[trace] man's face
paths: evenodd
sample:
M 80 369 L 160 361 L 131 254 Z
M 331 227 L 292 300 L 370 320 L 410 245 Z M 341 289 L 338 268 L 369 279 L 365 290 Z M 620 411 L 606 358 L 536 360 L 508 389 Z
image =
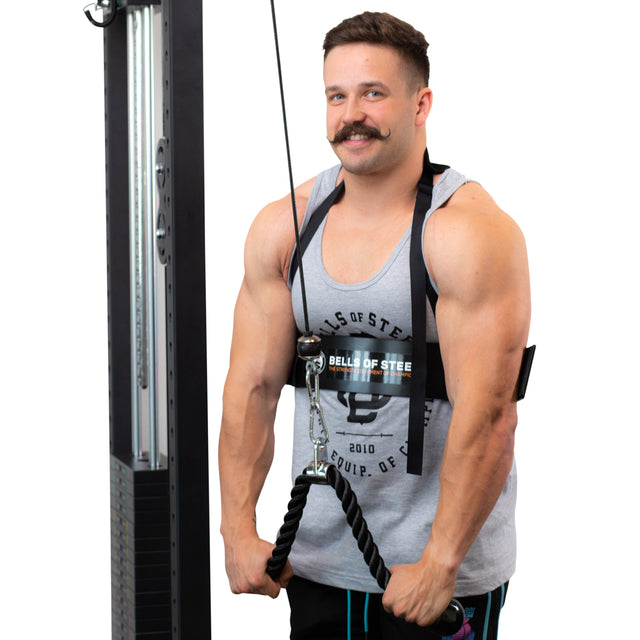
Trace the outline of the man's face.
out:
M 429 89 L 419 91 L 417 82 L 413 80 L 401 56 L 392 48 L 385 46 L 358 43 L 335 47 L 328 53 L 324 66 L 324 78 L 327 103 L 327 134 L 334 150 L 346 170 L 352 173 L 365 175 L 396 166 L 404 160 L 414 147 L 418 126 L 422 122 L 417 118 L 420 94 Z

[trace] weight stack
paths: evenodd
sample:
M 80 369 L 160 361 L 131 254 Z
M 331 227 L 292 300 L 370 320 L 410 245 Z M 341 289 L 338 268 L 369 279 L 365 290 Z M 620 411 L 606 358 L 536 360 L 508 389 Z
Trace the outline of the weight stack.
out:
M 111 455 L 112 618 L 112 640 L 171 640 L 170 520 L 169 497 L 169 472 L 167 468 L 150 469 L 148 462 Z M 161 460 L 161 467 L 166 467 L 166 461 Z

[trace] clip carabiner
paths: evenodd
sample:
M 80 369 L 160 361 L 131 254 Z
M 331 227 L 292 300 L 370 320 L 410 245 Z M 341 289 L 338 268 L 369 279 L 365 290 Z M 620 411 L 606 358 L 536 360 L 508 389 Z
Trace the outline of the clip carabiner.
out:
M 308 477 L 310 482 L 316 484 L 328 484 L 327 473 L 330 466 L 326 459 L 326 454 L 325 445 L 318 440 L 314 441 L 314 458 L 305 469 L 304 474 Z
M 95 0 L 97 2 L 86 5 L 83 10 L 87 18 L 93 25 L 101 28 L 105 28 L 112 24 L 116 17 L 118 8 L 118 0 Z M 92 6 L 96 10 L 102 10 L 104 20 L 100 22 L 94 19 L 89 10 Z
M 317 359 L 307 359 L 306 364 L 306 383 L 309 399 L 310 406 L 309 417 L 309 436 L 314 448 L 314 458 L 305 472 L 308 475 L 314 478 L 314 482 L 326 483 L 326 470 L 328 466 L 326 458 L 326 445 L 329 440 L 328 430 L 327 429 L 321 404 L 319 400 L 319 382 L 318 363 Z M 320 426 L 320 434 L 316 436 L 315 429 L 315 417 L 317 413 Z

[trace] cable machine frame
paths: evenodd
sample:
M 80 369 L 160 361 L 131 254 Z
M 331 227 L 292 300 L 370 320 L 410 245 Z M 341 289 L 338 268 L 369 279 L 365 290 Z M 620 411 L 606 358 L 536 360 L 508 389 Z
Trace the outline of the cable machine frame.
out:
M 211 636 L 205 296 L 202 0 L 121 1 L 111 7 L 110 23 L 104 30 L 108 302 L 112 563 L 112 635 L 113 639 L 205 640 Z M 127 96 L 130 91 L 128 66 L 127 13 L 152 5 L 161 10 L 162 123 L 163 135 L 154 140 L 156 194 L 153 215 L 157 216 L 151 246 L 156 245 L 165 280 L 166 428 L 166 454 L 153 452 L 153 442 L 145 456 L 135 430 L 135 329 L 131 311 L 133 303 L 131 228 L 129 211 L 133 207 L 129 186 L 131 159 L 128 142 L 131 125 Z

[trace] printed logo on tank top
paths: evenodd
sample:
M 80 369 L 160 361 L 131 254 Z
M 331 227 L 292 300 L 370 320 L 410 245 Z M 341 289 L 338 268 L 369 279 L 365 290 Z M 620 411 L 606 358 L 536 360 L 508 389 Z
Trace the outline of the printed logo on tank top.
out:
M 344 476 L 363 479 L 406 472 L 408 413 L 408 399 L 386 395 L 325 390 L 321 400 L 325 413 L 329 435 L 327 450 L 328 461 L 336 466 Z M 411 342 L 411 336 L 391 320 L 374 311 L 349 310 L 336 312 L 319 324 L 316 330 L 320 335 L 347 335 L 372 338 L 391 338 Z M 428 428 L 434 401 L 426 398 L 424 428 Z
M 402 340 L 411 340 L 411 336 L 382 315 L 373 312 L 353 311 L 346 312 L 340 311 L 336 311 L 333 317 L 324 320 L 318 329 L 320 335 L 334 335 L 348 326 L 350 335 L 366 337 L 388 338 Z M 376 330 L 378 335 L 370 333 L 372 329 Z M 350 328 L 358 328 L 354 332 Z

